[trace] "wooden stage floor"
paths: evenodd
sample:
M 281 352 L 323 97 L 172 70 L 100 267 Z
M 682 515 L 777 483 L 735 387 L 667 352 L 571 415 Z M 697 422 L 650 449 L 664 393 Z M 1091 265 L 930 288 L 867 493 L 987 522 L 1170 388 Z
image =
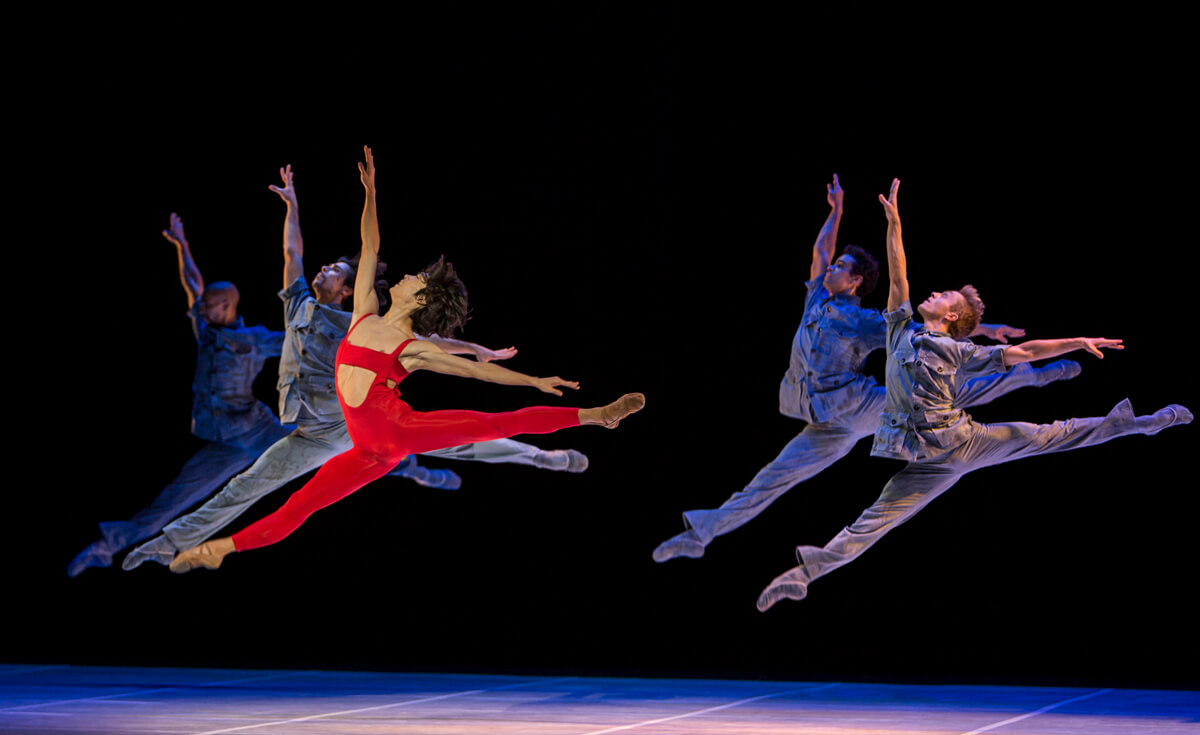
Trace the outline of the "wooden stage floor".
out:
M 216 735 L 223 733 L 325 735 L 398 733 L 428 735 L 599 735 L 618 732 L 634 735 L 760 735 L 975 734 L 1066 735 L 1200 734 L 1200 692 L 969 686 L 883 685 L 836 683 L 494 676 L 430 674 L 48 666 L 0 664 L 0 733 L 27 735 L 47 733 Z

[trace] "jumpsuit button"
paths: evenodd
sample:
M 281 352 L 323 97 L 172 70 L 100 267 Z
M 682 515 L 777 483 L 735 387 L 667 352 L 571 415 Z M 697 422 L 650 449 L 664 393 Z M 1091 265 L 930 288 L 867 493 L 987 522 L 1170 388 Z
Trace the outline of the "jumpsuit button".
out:
M 943 373 L 943 367 L 938 366 L 937 371 L 939 373 Z

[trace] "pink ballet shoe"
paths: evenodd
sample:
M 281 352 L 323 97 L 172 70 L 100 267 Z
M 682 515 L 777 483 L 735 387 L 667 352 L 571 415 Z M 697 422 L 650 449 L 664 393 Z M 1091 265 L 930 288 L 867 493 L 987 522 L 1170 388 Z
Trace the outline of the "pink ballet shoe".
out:
M 601 425 L 608 429 L 616 428 L 622 419 L 642 409 L 645 404 L 645 396 L 640 393 L 632 393 L 624 395 L 601 409 Z
M 233 549 L 221 550 L 222 546 L 218 540 L 205 542 L 195 547 L 179 553 L 169 564 L 169 569 L 174 573 L 181 574 L 196 568 L 203 567 L 209 569 L 215 569 L 219 568 L 225 557 Z

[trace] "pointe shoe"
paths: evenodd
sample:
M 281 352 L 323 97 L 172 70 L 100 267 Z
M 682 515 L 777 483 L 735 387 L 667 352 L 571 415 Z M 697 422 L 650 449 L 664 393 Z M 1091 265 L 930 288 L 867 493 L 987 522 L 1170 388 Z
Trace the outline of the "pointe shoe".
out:
M 217 549 L 215 541 L 207 541 L 197 546 L 180 553 L 171 561 L 169 568 L 174 573 L 181 574 L 199 567 L 214 569 L 219 568 L 224 558 L 229 552 L 222 552 Z
M 705 546 L 693 529 L 689 529 L 665 541 L 654 550 L 652 555 L 655 562 L 661 563 L 677 557 L 700 558 L 704 555 Z
M 624 395 L 615 401 L 600 409 L 601 417 L 601 425 L 608 429 L 616 428 L 622 419 L 642 409 L 645 404 L 645 396 L 640 393 L 632 393 Z

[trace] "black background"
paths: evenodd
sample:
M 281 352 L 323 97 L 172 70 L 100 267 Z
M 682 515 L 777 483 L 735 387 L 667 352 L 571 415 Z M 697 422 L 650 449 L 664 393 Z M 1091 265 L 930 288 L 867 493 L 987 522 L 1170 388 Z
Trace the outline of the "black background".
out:
M 898 175 L 913 296 L 973 282 L 989 305 L 986 320 L 1024 326 L 1031 338 L 1089 335 L 1125 338 L 1128 349 L 1099 361 L 1082 353 L 1083 376 L 973 410 L 978 420 L 1037 420 L 1104 414 L 1125 396 L 1143 413 L 1177 401 L 1193 406 L 1194 144 L 1185 105 L 1194 90 L 1171 16 L 1042 16 L 1010 10 L 922 18 L 867 10 L 703 13 L 668 5 L 494 8 L 450 4 L 420 16 L 290 26 L 174 17 L 149 38 L 81 22 L 14 75 L 23 134 L 12 137 L 11 279 L 36 287 L 13 313 L 34 327 L 33 351 L 9 350 L 16 410 L 5 528 L 8 624 L 0 659 L 15 662 L 622 674 L 627 675 L 1196 686 L 1193 427 L 984 470 L 969 477 L 854 564 L 814 584 L 809 599 L 757 613 L 758 591 L 795 563 L 794 545 L 823 543 L 869 504 L 900 463 L 868 457 L 868 443 L 711 547 L 704 559 L 653 564 L 650 550 L 680 529 L 681 510 L 715 506 L 744 485 L 803 425 L 777 414 L 777 389 L 801 309 L 813 240 L 827 212 L 823 186 L 836 171 L 847 193 L 841 239 L 882 254 L 885 221 L 876 197 Z M 365 142 L 377 155 L 383 257 L 398 278 L 445 252 L 469 284 L 474 314 L 464 336 L 492 347 L 518 346 L 513 369 L 582 381 L 561 404 L 597 405 L 633 389 L 648 395 L 647 409 L 612 432 L 588 428 L 526 439 L 545 447 L 577 447 L 592 458 L 585 475 L 457 462 L 465 487 L 452 493 L 384 479 L 316 516 L 285 542 L 179 578 L 154 565 L 65 576 L 66 563 L 95 537 L 95 524 L 140 509 L 201 444 L 188 434 L 193 346 L 171 248 L 158 233 L 179 211 L 204 277 L 239 284 L 245 320 L 280 329 L 282 203 L 268 190 L 285 162 L 295 167 L 309 279 L 321 264 L 357 250 L 362 194 L 354 165 Z M 541 393 L 418 374 L 403 389 L 413 407 L 506 410 L 543 401 Z M 275 408 L 272 360 L 255 388 Z M 299 482 L 259 503 L 254 518 L 278 506 Z M 865 301 L 881 308 L 885 286 Z

